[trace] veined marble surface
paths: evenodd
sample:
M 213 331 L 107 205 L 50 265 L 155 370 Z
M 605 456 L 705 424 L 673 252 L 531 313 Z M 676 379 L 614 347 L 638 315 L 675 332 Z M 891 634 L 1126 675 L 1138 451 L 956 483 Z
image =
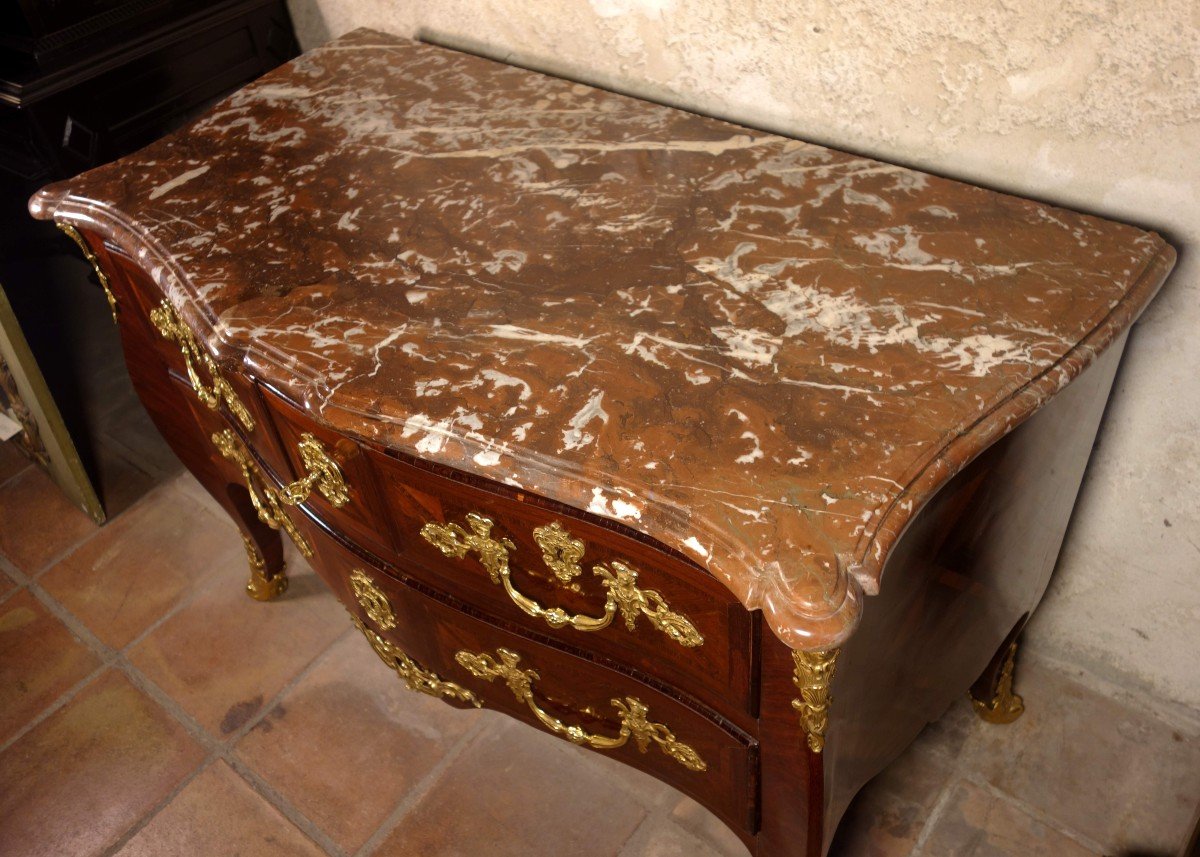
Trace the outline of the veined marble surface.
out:
M 41 191 L 30 204 L 35 216 L 73 221 L 134 253 L 213 351 L 287 390 L 332 427 L 621 521 L 694 558 L 796 649 L 836 646 L 854 629 L 865 593 L 877 593 L 889 550 L 919 507 L 966 462 L 1025 418 L 1087 366 L 1141 311 L 1173 264 L 1174 251 L 1152 233 L 367 30 L 358 30 L 286 65 L 226 100 L 196 124 L 128 158 Z

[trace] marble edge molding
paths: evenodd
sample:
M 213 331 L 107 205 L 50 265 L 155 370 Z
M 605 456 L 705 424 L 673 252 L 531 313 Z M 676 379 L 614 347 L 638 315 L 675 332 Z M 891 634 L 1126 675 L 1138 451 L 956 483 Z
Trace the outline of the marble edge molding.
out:
M 1131 327 L 1164 284 L 1177 259 L 1177 250 L 1155 233 L 1159 246 L 1122 296 L 1090 331 L 1057 361 L 1021 386 L 1014 388 L 971 422 L 951 432 L 946 443 L 931 453 L 889 503 L 878 507 L 873 517 L 873 525 L 865 528 L 852 557 L 845 558 L 847 569 L 869 595 L 878 594 L 890 551 L 914 517 L 944 484 L 992 444 L 1019 426 L 1045 402 L 1085 371 L 1117 338 Z
M 863 610 L 863 596 L 878 594 L 889 554 L 908 525 L 937 491 L 971 460 L 1034 413 L 1040 405 L 1084 371 L 1133 322 L 1158 291 L 1174 263 L 1177 252 L 1157 234 L 1158 248 L 1124 293 L 1082 340 L 1036 377 L 996 398 L 979 418 L 948 433 L 940 446 L 932 446 L 901 489 L 875 510 L 852 555 L 809 556 L 800 561 L 825 564 L 832 570 L 833 587 L 807 587 L 794 576 L 757 574 L 732 577 L 698 566 L 721 581 L 748 610 L 761 609 L 770 629 L 789 649 L 820 650 L 841 646 L 855 630 Z M 315 420 L 331 428 L 373 443 L 369 425 L 394 420 L 343 408 L 319 395 L 323 386 L 318 373 L 289 356 L 274 353 L 257 342 L 250 346 L 229 341 L 219 320 L 206 313 L 188 276 L 142 226 L 110 205 L 70 194 L 70 180 L 45 187 L 32 196 L 28 208 L 35 218 L 65 220 L 108 241 L 139 262 L 221 364 L 268 368 L 299 377 L 310 393 L 301 402 Z M 714 548 L 734 553 L 743 552 L 750 546 L 736 543 L 701 519 L 691 518 L 685 530 L 647 534 L 665 546 L 702 534 Z M 522 465 L 553 473 L 559 481 L 586 487 L 592 483 L 558 461 L 523 450 Z M 496 483 L 494 474 L 474 471 L 470 455 L 439 463 Z M 462 433 L 450 433 L 448 437 L 468 451 L 484 447 Z M 683 520 L 671 504 L 656 501 L 671 520 Z M 350 425 L 332 422 L 329 408 L 351 418 Z M 595 514 L 566 499 L 550 496 L 586 516 Z M 415 450 L 397 447 L 402 453 L 417 455 Z M 625 481 L 613 478 L 614 486 Z
M 81 229 L 91 231 L 137 261 L 221 365 L 273 369 L 278 372 L 302 376 L 310 394 L 300 399 L 311 417 L 325 426 L 367 442 L 377 442 L 365 428 L 371 423 L 398 421 L 345 409 L 321 396 L 322 376 L 282 355 L 274 355 L 257 341 L 250 347 L 227 340 L 223 326 L 204 311 L 187 273 L 179 268 L 158 241 L 135 220 L 125 217 L 118 207 L 70 193 L 71 179 L 41 188 L 29 199 L 29 212 L 37 219 L 66 221 Z M 792 649 L 823 649 L 840 645 L 856 628 L 862 609 L 862 588 L 833 552 L 819 560 L 834 570 L 834 585 L 813 593 L 783 588 L 780 578 L 758 574 L 738 577 L 717 573 L 676 550 L 674 552 L 721 582 L 748 610 L 761 609 L 774 634 Z M 750 546 L 732 542 L 725 533 L 694 517 L 677 531 L 647 535 L 666 547 L 702 535 L 707 543 L 731 556 L 744 553 Z M 585 492 L 594 482 L 563 463 L 524 449 L 521 457 L 522 465 L 553 473 L 561 481 L 565 475 Z M 470 467 L 471 454 L 452 460 L 437 462 L 499 485 L 493 473 L 479 472 Z M 460 432 L 446 435 L 469 452 L 484 451 L 486 447 Z M 628 527 L 626 522 L 594 513 L 567 499 L 549 496 L 586 517 L 595 515 Z M 351 415 L 358 425 L 333 424 L 328 409 Z M 612 485 L 640 490 L 642 486 L 612 476 Z M 660 503 L 672 519 L 686 519 L 672 505 Z M 422 459 L 417 450 L 398 448 L 404 453 Z

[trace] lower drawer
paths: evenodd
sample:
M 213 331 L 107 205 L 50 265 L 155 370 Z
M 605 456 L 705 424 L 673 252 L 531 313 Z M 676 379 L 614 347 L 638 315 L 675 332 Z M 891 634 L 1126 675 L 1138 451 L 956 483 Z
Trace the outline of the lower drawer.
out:
M 758 757 L 756 740 L 719 717 L 608 668 L 496 626 L 470 614 L 464 605 L 453 605 L 402 581 L 403 570 L 379 570 L 308 514 L 297 514 L 294 519 L 316 551 L 311 563 L 349 609 L 357 625 L 376 652 L 410 689 L 442 698 L 453 705 L 492 707 L 579 745 L 600 751 L 653 775 L 692 796 L 736 829 L 753 832 L 756 816 Z

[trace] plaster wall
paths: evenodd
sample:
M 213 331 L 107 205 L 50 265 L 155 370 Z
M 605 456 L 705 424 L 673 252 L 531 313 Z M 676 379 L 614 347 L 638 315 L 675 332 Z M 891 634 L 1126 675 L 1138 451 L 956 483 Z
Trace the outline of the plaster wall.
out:
M 1192 0 L 944 0 L 890 4 L 862 0 L 290 0 L 296 29 L 306 49 L 361 25 L 422 38 L 743 123 L 1158 229 L 1182 251 L 1180 264 L 1132 337 L 1054 582 L 1026 637 L 1026 648 L 1106 681 L 1200 713 L 1200 284 L 1200 131 L 1200 5 Z

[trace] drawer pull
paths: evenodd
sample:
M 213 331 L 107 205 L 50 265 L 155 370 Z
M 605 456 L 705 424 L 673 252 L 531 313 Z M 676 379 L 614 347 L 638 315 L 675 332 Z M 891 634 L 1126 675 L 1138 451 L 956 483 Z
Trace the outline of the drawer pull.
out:
M 55 221 L 56 226 L 77 244 L 85 258 L 91 265 L 105 294 L 114 322 L 118 322 L 118 308 L 117 301 L 107 277 L 100 267 L 98 259 L 92 251 L 76 228 L 71 224 L 64 221 Z
M 621 726 L 616 737 L 590 733 L 578 726 L 569 726 L 542 709 L 533 695 L 532 683 L 540 678 L 537 671 L 519 668 L 520 656 L 511 650 L 500 648 L 495 651 L 498 658 L 485 653 L 476 654 L 463 650 L 455 654 L 455 660 L 473 675 L 488 681 L 498 678 L 503 679 L 514 697 L 525 704 L 548 730 L 578 745 L 585 745 L 598 750 L 609 750 L 623 746 L 632 738 L 639 751 L 646 754 L 652 740 L 666 754 L 690 770 L 700 772 L 707 770 L 707 764 L 692 747 L 677 740 L 668 727 L 648 720 L 648 707 L 634 696 L 610 701 L 617 710 Z
M 163 337 L 178 344 L 192 388 L 201 402 L 214 412 L 223 401 L 229 410 L 248 431 L 254 431 L 255 422 L 226 379 L 222 376 L 216 363 L 206 351 L 200 348 L 191 330 L 182 320 L 175 309 L 168 301 L 164 301 L 150 313 L 151 321 Z M 198 364 L 212 381 L 207 385 L 200 377 Z
M 231 429 L 225 429 L 212 435 L 212 441 L 223 457 L 237 465 L 240 469 L 252 503 L 260 520 L 268 526 L 285 531 L 305 558 L 313 556 L 312 548 L 294 525 L 283 506 L 276 490 L 269 485 L 249 453 L 242 445 Z
M 308 499 L 314 487 L 337 509 L 349 502 L 348 488 L 340 468 L 335 460 L 329 455 L 321 441 L 309 433 L 303 433 L 298 444 L 298 452 L 308 475 L 279 489 L 279 500 L 289 505 L 300 505 Z
M 356 599 L 367 615 L 381 630 L 390 630 L 396 627 L 397 623 L 394 613 L 385 594 L 371 578 L 361 569 L 354 569 L 351 574 L 349 580 Z
M 424 668 L 399 647 L 384 638 L 365 625 L 357 616 L 351 616 L 355 625 L 364 635 L 379 658 L 400 677 L 408 689 L 436 697 L 447 697 L 468 703 L 477 708 L 482 705 L 475 694 L 455 683 L 443 680 L 435 673 Z
M 492 520 L 476 513 L 465 516 L 469 530 L 458 524 L 425 523 L 420 532 L 422 537 L 441 551 L 443 555 L 460 559 L 475 552 L 494 583 L 502 585 L 512 601 L 526 614 L 544 620 L 553 628 L 571 627 L 581 631 L 598 631 L 610 626 L 619 611 L 629 631 L 635 630 L 638 617 L 644 614 L 654 627 L 685 648 L 703 645 L 703 637 L 686 617 L 672 611 L 658 592 L 637 588 L 638 571 L 623 562 L 613 561 L 610 568 L 602 564 L 593 567 L 593 573 L 601 578 L 607 594 L 603 615 L 596 617 L 570 613 L 558 607 L 544 607 L 518 591 L 511 580 L 508 555 L 516 546 L 507 538 L 491 538 Z M 551 553 L 539 542 L 546 554 Z M 577 558 L 582 557 L 582 545 Z

